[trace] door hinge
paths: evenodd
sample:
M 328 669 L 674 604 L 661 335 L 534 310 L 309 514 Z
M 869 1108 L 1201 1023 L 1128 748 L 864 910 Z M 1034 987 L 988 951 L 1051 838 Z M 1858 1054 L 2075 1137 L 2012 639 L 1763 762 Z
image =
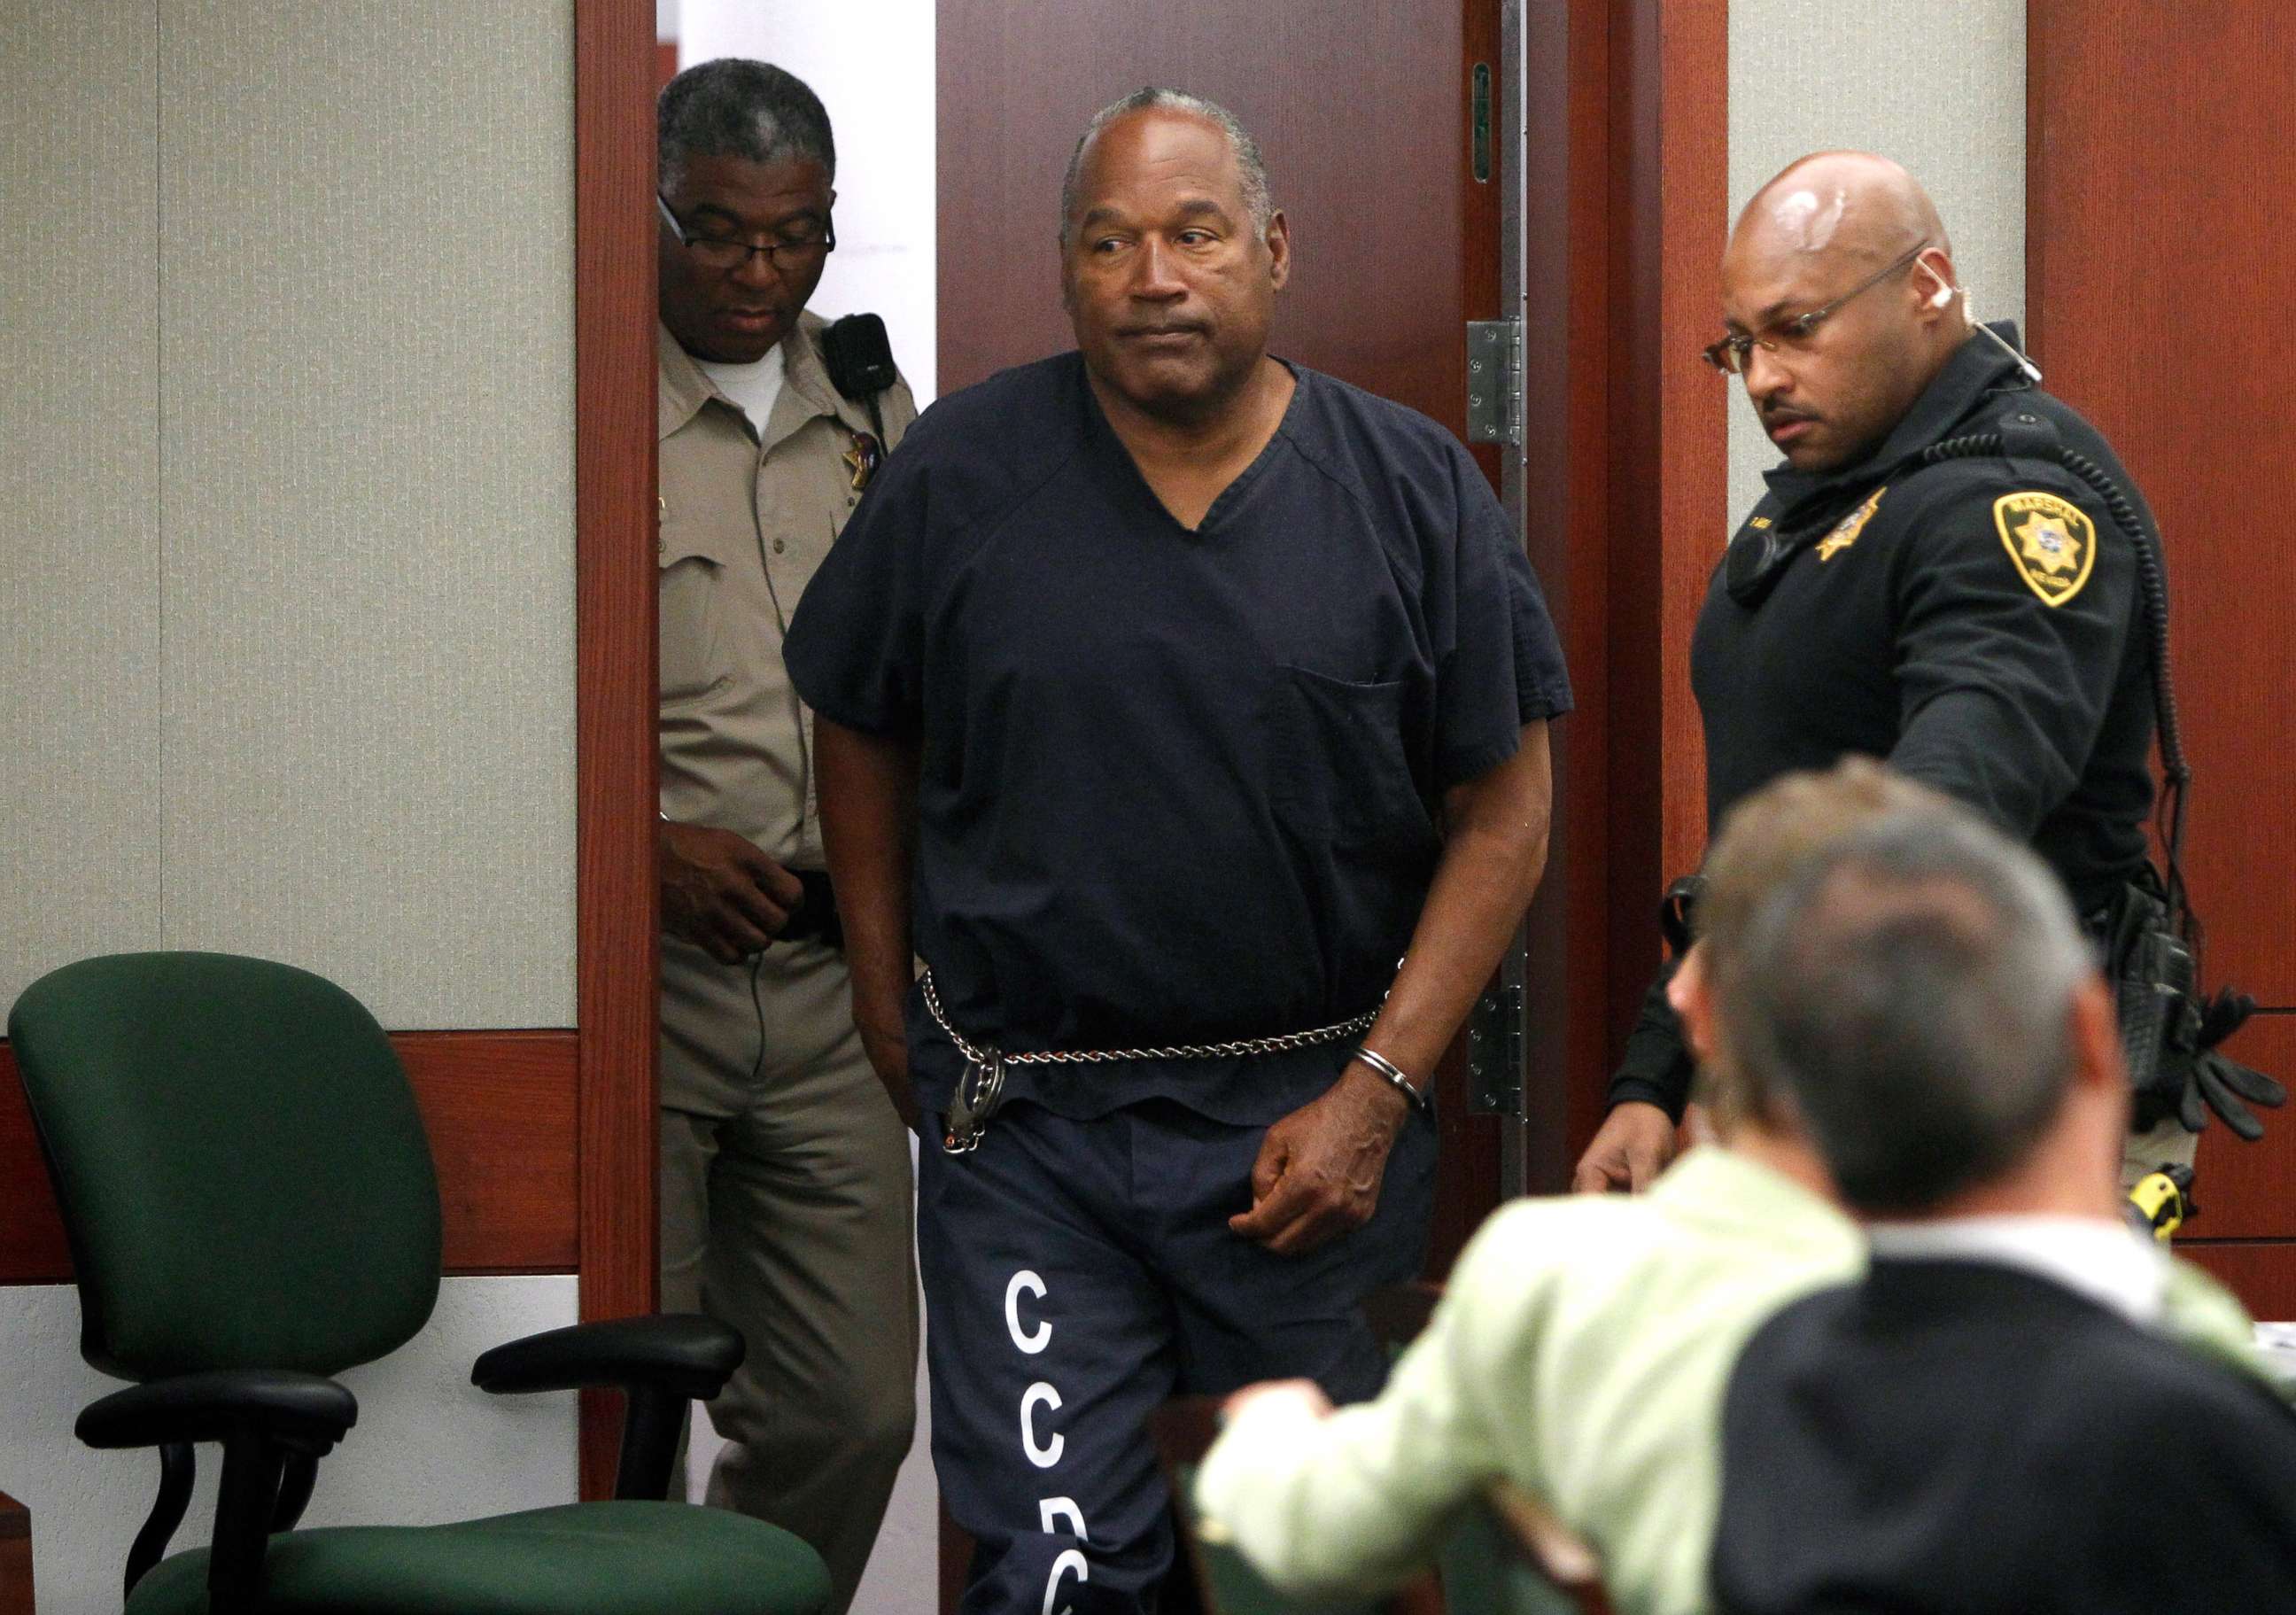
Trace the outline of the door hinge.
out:
M 1519 445 L 1521 441 L 1522 406 L 1521 322 L 1518 319 L 1470 322 L 1467 326 L 1467 436 L 1470 441 Z
M 1466 1029 L 1469 1109 L 1473 1112 L 1521 1116 L 1523 1112 L 1522 1076 L 1523 1041 L 1522 1033 L 1523 988 L 1519 985 L 1504 985 L 1479 998 L 1468 1019 Z

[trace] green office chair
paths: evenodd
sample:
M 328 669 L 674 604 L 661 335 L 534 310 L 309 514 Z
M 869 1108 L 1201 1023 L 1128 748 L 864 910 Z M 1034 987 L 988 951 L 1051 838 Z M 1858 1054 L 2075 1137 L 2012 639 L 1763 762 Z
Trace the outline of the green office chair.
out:
M 50 973 L 21 995 L 7 1025 L 70 1242 L 81 1299 L 83 1356 L 101 1372 L 137 1382 L 86 1407 L 76 1433 L 96 1448 L 157 1447 L 162 1470 L 158 1500 L 127 1555 L 127 1615 L 623 1615 L 670 1611 L 726 1615 L 813 1615 L 831 1599 L 820 1557 L 790 1533 L 736 1514 L 662 1502 L 686 1402 L 716 1395 L 743 1355 L 738 1334 L 706 1317 L 636 1318 L 564 1328 L 499 1347 L 479 1358 L 472 1379 L 488 1392 L 516 1393 L 618 1386 L 628 1400 L 616 1498 L 435 1527 L 291 1529 L 313 1490 L 317 1463 L 357 1420 L 354 1397 L 327 1376 L 384 1356 L 416 1334 L 432 1312 L 440 1277 L 440 1218 L 433 1163 L 406 1078 L 383 1031 L 355 998 L 317 976 L 278 963 L 214 954 L 158 953 L 94 958 Z M 210 1547 L 161 1558 L 190 1501 L 195 1443 L 220 1443 L 223 1467 Z

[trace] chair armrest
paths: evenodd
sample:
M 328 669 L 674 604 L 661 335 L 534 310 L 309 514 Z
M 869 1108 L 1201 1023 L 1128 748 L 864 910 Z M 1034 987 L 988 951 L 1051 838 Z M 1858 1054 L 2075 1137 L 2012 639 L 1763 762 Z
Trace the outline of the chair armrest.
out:
M 740 1333 L 717 1320 L 695 1314 L 614 1319 L 572 1325 L 504 1344 L 483 1353 L 473 1365 L 472 1382 L 481 1390 L 495 1394 L 519 1394 L 605 1387 L 656 1387 L 682 1399 L 709 1400 L 718 1395 L 746 1354 Z
M 162 1456 L 162 1480 L 152 1512 L 131 1548 L 126 1574 L 129 1592 L 160 1558 L 186 1511 L 193 1487 L 194 1443 L 221 1443 L 224 1457 L 210 1545 L 208 1608 L 246 1609 L 254 1595 L 268 1536 L 291 1527 L 311 1495 L 317 1463 L 357 1422 L 357 1401 L 349 1390 L 326 1377 L 291 1371 L 228 1370 L 195 1373 L 134 1385 L 103 1398 L 84 1408 L 74 1427 L 78 1439 L 97 1449 L 157 1447 Z
M 329 1378 L 289 1371 L 228 1370 L 190 1373 L 130 1386 L 90 1404 L 78 1418 L 74 1432 L 86 1445 L 101 1449 L 150 1447 L 177 1443 L 226 1442 L 251 1435 L 289 1449 L 324 1455 L 357 1422 L 357 1402 L 351 1392 Z
M 628 1391 L 615 1496 L 621 1499 L 661 1499 L 668 1494 L 678 1439 L 685 1428 L 688 1401 L 714 1399 L 743 1358 L 746 1346 L 737 1330 L 700 1315 L 668 1315 L 600 1321 L 562 1328 L 498 1346 L 481 1355 L 473 1366 L 472 1382 L 488 1393 L 512 1394 L 614 1387 Z

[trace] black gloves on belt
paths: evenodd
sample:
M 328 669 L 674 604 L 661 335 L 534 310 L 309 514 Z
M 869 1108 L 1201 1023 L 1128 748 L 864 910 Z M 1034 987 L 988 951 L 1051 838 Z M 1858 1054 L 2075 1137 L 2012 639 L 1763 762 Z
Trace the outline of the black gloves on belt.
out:
M 2287 1091 L 2279 1082 L 2221 1053 L 2216 1046 L 2234 1033 L 2254 1012 L 2256 1003 L 2251 996 L 2224 988 L 2202 1004 L 2194 1052 L 2177 1107 L 2178 1119 L 2186 1130 L 2198 1135 L 2206 1126 L 2211 1108 L 2242 1138 L 2252 1142 L 2263 1136 L 2263 1125 L 2247 1107 L 2251 1104 L 2277 1110 L 2287 1102 Z

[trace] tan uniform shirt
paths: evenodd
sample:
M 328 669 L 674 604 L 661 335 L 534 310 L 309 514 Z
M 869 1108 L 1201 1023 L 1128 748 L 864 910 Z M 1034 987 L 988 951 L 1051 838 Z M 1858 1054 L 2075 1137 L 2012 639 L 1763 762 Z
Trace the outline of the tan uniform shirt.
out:
M 860 496 L 861 436 L 873 432 L 865 406 L 842 398 L 831 383 L 818 349 L 822 319 L 807 313 L 783 345 L 784 384 L 768 421 L 756 437 L 741 408 L 721 393 L 665 328 L 658 327 L 660 808 L 671 820 L 734 830 L 787 867 L 824 868 L 811 756 L 811 713 L 802 707 L 783 668 L 782 638 L 801 594 Z M 905 379 L 879 398 L 889 450 L 916 415 Z

